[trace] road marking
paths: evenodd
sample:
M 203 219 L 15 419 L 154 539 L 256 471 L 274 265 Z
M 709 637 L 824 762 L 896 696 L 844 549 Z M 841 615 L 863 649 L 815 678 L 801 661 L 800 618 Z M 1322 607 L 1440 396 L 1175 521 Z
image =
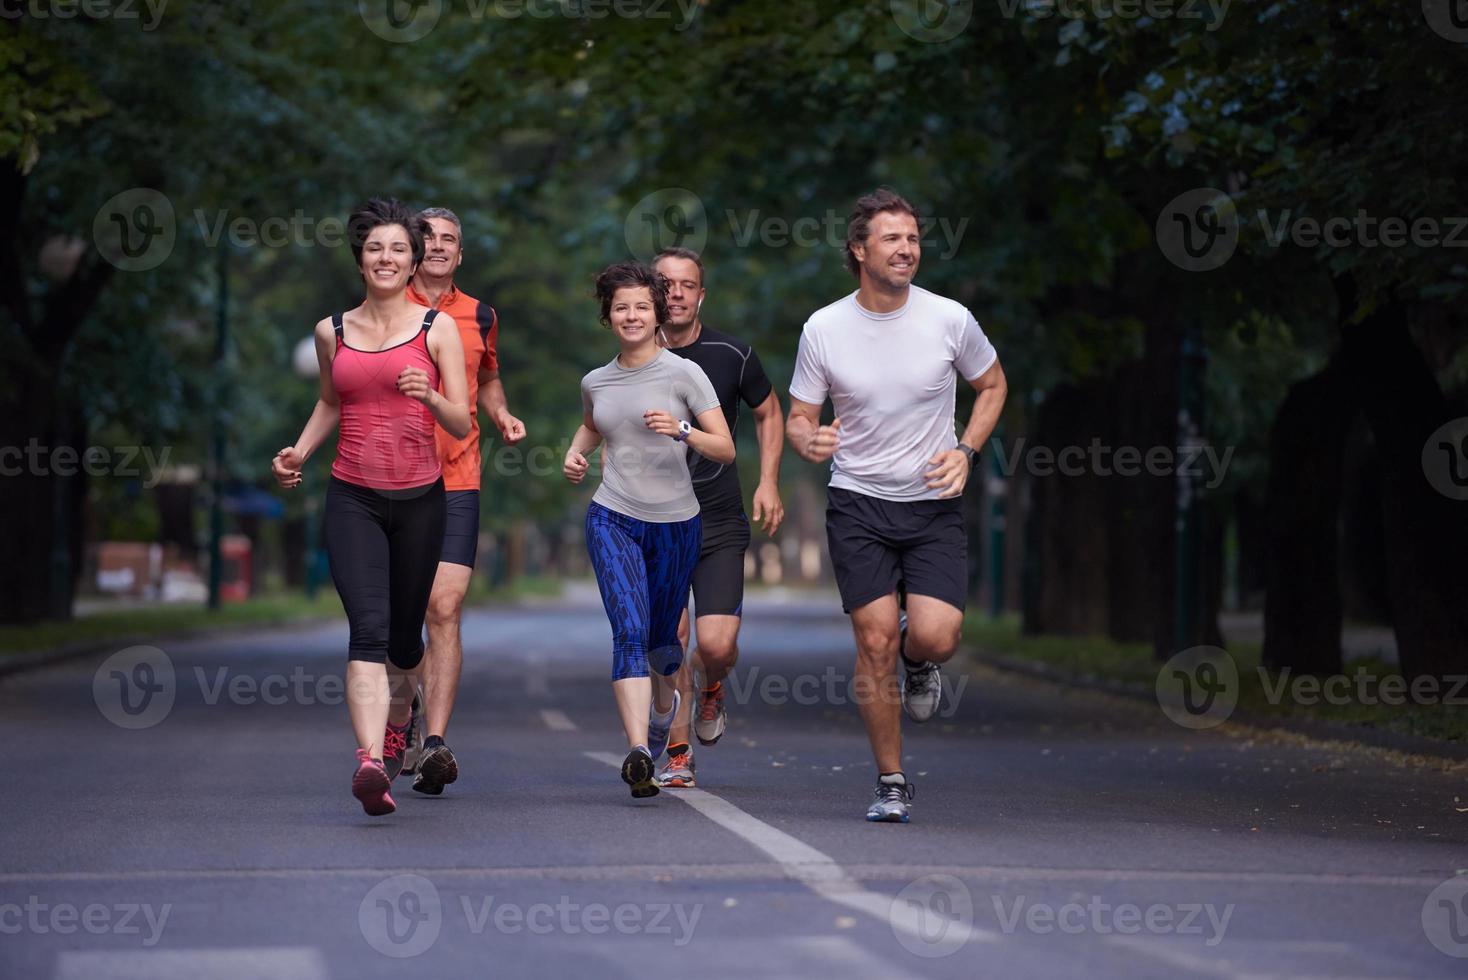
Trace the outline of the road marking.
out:
M 671 795 L 771 856 L 791 879 L 801 882 L 821 897 L 889 924 L 893 930 L 926 941 L 919 910 L 880 894 L 866 890 L 831 857 L 790 835 L 756 818 L 718 796 L 700 789 L 683 789 Z M 588 757 L 619 769 L 623 759 L 611 753 L 585 752 Z M 998 934 L 973 926 L 970 939 L 982 942 L 997 942 Z
M 1103 940 L 1110 945 L 1123 948 L 1190 972 L 1234 980 L 1241 980 L 1245 975 L 1236 972 L 1227 965 L 1228 961 L 1218 961 L 1201 958 L 1180 949 L 1169 948 L 1157 937 L 1108 936 Z
M 540 715 L 547 727 L 554 731 L 577 731 L 577 725 L 560 709 L 540 709 Z
M 195 980 L 200 976 L 228 977 L 248 980 L 329 980 L 330 975 L 320 951 L 311 947 L 242 947 L 238 948 L 205 948 L 174 950 L 110 950 L 81 952 L 63 951 L 58 956 L 55 980 Z

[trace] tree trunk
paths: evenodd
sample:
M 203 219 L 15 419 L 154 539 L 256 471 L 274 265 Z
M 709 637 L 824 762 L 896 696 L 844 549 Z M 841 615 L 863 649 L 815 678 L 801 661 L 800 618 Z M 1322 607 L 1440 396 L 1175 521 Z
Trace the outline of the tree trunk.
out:
M 1271 432 L 1265 511 L 1267 535 L 1263 662 L 1273 668 L 1289 667 L 1298 673 L 1323 674 L 1340 672 L 1342 612 L 1338 557 L 1339 513 L 1345 449 L 1354 413 L 1346 371 L 1337 357 L 1320 373 L 1292 385 L 1277 412 Z
M 1424 472 L 1424 448 L 1438 427 L 1464 412 L 1450 405 L 1408 329 L 1408 309 L 1391 303 L 1341 332 L 1351 391 L 1370 427 L 1380 459 L 1382 512 L 1385 535 L 1386 569 L 1401 668 L 1406 676 L 1460 674 L 1468 665 L 1468 604 L 1461 588 L 1463 555 L 1468 554 L 1468 505 L 1435 488 Z

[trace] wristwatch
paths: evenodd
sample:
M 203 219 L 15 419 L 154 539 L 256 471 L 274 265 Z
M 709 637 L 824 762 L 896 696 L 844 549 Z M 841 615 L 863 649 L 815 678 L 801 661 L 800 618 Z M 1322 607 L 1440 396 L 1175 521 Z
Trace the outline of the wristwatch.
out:
M 965 444 L 959 443 L 957 447 L 960 450 L 966 455 L 971 469 L 977 463 L 979 456 L 979 452 L 973 448 Z
M 675 441 L 681 442 L 685 442 L 688 438 L 692 430 L 690 422 L 686 420 L 681 420 L 678 429 L 678 434 L 674 437 Z

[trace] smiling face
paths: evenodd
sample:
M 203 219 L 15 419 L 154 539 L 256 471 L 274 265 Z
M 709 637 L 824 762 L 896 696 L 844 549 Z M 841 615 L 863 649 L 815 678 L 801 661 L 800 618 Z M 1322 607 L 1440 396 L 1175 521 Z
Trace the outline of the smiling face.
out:
M 910 285 L 919 265 L 921 249 L 918 223 L 912 215 L 904 212 L 883 211 L 872 217 L 865 242 L 853 246 L 852 251 L 859 264 L 862 281 L 870 280 L 875 284 L 888 290 L 900 290 Z
M 444 280 L 451 278 L 464 259 L 460 229 L 453 221 L 439 217 L 426 218 L 430 231 L 424 236 L 425 254 L 420 271 L 429 278 Z
M 666 256 L 657 262 L 655 269 L 668 280 L 668 328 L 677 335 L 692 327 L 697 318 L 705 293 L 701 280 L 701 272 L 697 263 L 689 259 L 673 256 Z
M 625 349 L 655 343 L 657 320 L 654 302 L 650 288 L 642 286 L 619 287 L 613 295 L 609 310 L 610 325 Z
M 398 224 L 383 224 L 375 227 L 369 232 L 362 247 L 360 270 L 369 289 L 376 292 L 391 293 L 403 290 L 415 270 L 411 239 L 406 228 Z

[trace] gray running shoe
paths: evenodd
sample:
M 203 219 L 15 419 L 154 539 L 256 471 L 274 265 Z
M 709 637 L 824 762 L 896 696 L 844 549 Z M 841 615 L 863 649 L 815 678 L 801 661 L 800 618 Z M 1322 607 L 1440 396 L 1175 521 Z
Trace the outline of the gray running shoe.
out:
M 881 775 L 875 797 L 866 814 L 866 819 L 870 822 L 909 822 L 909 813 L 908 802 L 912 800 L 915 794 L 914 785 L 906 781 L 904 773 Z

